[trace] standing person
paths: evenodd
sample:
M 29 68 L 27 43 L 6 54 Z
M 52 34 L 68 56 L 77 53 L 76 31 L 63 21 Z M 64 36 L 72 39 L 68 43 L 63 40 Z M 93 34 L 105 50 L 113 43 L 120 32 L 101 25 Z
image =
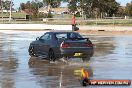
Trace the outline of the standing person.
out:
M 80 29 L 77 27 L 76 28 L 76 24 L 75 19 L 76 21 L 75 16 L 74 14 L 72 17 L 71 26 L 72 24 L 72 31 L 76 31 Z
M 76 26 L 75 19 L 75 14 L 74 16 L 73 14 L 71 23 L 72 27 L 72 31 L 74 31 Z

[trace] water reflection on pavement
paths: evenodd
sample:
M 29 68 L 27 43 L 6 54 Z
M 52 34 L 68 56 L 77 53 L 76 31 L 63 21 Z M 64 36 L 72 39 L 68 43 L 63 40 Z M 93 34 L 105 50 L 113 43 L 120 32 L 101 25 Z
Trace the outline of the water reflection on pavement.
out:
M 65 63 L 59 60 L 54 63 L 50 63 L 49 61 L 39 58 L 32 57 L 32 59 L 28 54 L 28 47 L 31 41 L 33 41 L 36 37 L 40 36 L 45 32 L 39 31 L 35 32 L 31 31 L 0 31 L 0 88 L 80 88 L 82 87 L 79 81 L 79 77 L 75 76 L 74 71 L 79 69 L 82 67 L 86 67 L 84 68 L 91 72 L 90 78 L 93 79 L 128 79 L 132 80 L 132 58 L 132 41 L 131 43 L 132 36 L 100 36 L 90 35 L 92 36 L 86 35 L 92 40 L 96 47 L 94 56 L 91 59 L 89 63 L 84 63 L 78 58 L 76 58 L 67 63 Z M 109 88 L 131 88 L 132 86 L 127 86 L 122 87 L 118 86 L 114 87 L 110 87 L 106 86 Z M 87 88 L 103 88 L 103 86 L 99 87 L 100 86 L 91 86 Z

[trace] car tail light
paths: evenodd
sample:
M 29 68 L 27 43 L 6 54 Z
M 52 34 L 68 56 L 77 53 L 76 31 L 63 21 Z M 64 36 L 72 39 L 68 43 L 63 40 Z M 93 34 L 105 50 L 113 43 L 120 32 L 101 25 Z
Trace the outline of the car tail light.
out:
M 85 43 L 85 46 L 88 47 L 92 47 L 95 46 L 91 43 Z
M 69 47 L 69 43 L 66 43 L 62 42 L 60 46 L 62 48 L 68 48 Z

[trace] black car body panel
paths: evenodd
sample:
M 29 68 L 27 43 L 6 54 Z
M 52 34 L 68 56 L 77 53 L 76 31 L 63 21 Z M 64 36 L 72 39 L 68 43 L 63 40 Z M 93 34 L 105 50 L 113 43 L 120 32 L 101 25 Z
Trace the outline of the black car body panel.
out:
M 94 51 L 92 42 L 87 38 L 83 38 L 79 33 L 75 32 L 56 32 L 52 31 L 54 32 L 47 32 L 39 38 L 38 38 L 30 44 L 29 49 L 29 54 L 32 56 L 37 56 L 37 57 L 41 56 L 47 58 L 49 57 L 49 52 L 52 51 L 53 51 L 53 54 L 54 58 L 69 57 L 91 57 L 93 55 Z M 74 54 L 82 54 L 78 56 Z M 91 46 L 88 45 L 91 44 Z

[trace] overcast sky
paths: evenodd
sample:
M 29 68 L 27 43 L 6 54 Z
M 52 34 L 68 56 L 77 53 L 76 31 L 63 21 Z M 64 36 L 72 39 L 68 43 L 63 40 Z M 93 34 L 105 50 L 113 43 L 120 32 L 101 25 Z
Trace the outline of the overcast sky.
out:
M 20 5 L 20 3 L 24 2 L 24 3 L 28 1 L 33 1 L 31 0 L 12 0 L 14 4 L 14 8 L 16 8 L 17 9 Z M 123 6 L 127 5 L 125 4 L 127 3 L 132 1 L 132 0 L 115 0 L 118 2 Z M 66 4 L 62 5 L 65 6 L 65 5 Z M 41 0 L 41 1 L 42 1 L 43 0 Z

